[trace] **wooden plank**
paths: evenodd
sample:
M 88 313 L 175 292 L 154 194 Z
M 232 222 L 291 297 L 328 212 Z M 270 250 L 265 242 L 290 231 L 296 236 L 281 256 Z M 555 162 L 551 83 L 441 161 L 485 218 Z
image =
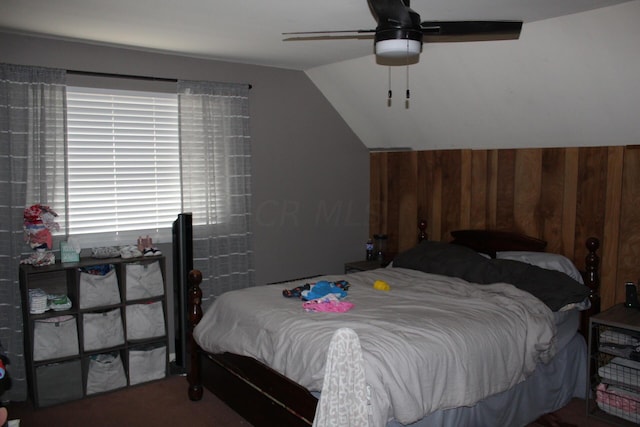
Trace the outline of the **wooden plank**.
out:
M 433 200 L 433 187 L 434 151 L 420 151 L 418 154 L 418 162 L 417 166 L 418 170 L 417 197 L 417 203 L 418 215 L 417 220 L 425 220 L 427 223 L 427 238 L 431 238 L 432 234 L 431 230 Z M 416 234 L 420 230 L 416 230 Z
M 460 198 L 461 188 L 461 150 L 446 150 L 441 152 L 440 159 L 442 163 L 441 173 L 443 182 L 442 205 L 442 222 L 441 239 L 447 241 L 451 240 L 450 232 L 460 228 L 461 196 Z
M 471 220 L 471 202 L 472 180 L 472 150 L 461 150 L 460 153 L 460 217 L 458 228 L 465 229 L 470 228 Z
M 370 153 L 370 203 L 369 232 L 370 236 L 385 228 L 388 191 L 387 182 L 388 182 L 387 171 L 387 158 L 386 153 Z
M 579 148 L 568 148 L 564 150 L 565 157 L 564 174 L 564 189 L 562 209 L 562 222 L 561 231 L 562 245 L 564 254 L 574 261 L 578 267 L 583 269 L 585 267 L 584 260 L 584 256 L 577 256 L 575 251 L 576 243 L 575 233 L 576 223 L 578 175 L 579 159 Z M 584 248 L 584 242 L 581 243 Z M 582 251 L 578 254 L 584 254 Z
M 487 227 L 487 218 L 489 217 L 488 202 L 488 184 L 489 180 L 488 173 L 488 162 L 487 157 L 489 153 L 485 150 L 472 150 L 471 170 L 470 207 L 470 228 L 475 229 L 483 229 Z
M 393 253 L 398 252 L 399 218 L 399 206 L 404 190 L 401 186 L 402 176 L 404 171 L 405 153 L 399 152 L 389 152 L 387 155 L 387 163 L 388 171 L 387 176 L 388 194 L 386 210 L 386 226 L 379 229 L 375 234 L 386 234 L 388 237 L 388 252 Z
M 441 152 L 439 151 L 434 153 L 434 157 L 432 179 L 433 188 L 432 197 L 432 205 L 431 220 L 429 221 L 428 228 L 430 231 L 430 240 L 442 240 L 442 209 L 443 180 L 442 171 Z
M 496 195 L 496 229 L 503 230 L 515 231 L 514 208 L 515 174 L 515 162 L 517 150 L 507 149 L 509 150 L 499 150 L 498 155 L 497 188 Z
M 401 161 L 403 166 L 402 171 L 397 177 L 400 197 L 398 204 L 398 229 L 396 238 L 397 244 L 396 253 L 410 248 L 416 245 L 416 228 L 418 213 L 416 195 L 418 173 L 417 170 L 417 153 L 415 151 L 405 153 L 398 157 L 397 161 Z
M 624 147 L 609 147 L 607 150 L 607 165 L 605 203 L 604 206 L 604 231 L 603 236 L 606 236 L 603 242 L 602 249 L 602 273 L 601 281 L 612 284 L 611 291 L 607 293 L 606 297 L 602 299 L 602 305 L 605 309 L 619 302 L 624 301 L 625 292 L 619 284 L 617 275 L 620 221 L 624 155 Z
M 499 170 L 499 150 L 492 150 L 488 153 L 487 178 L 487 229 L 497 229 L 497 224 L 498 188 Z
M 635 234 L 630 232 L 618 234 L 616 276 L 615 280 L 616 286 L 615 302 L 624 302 L 625 296 L 623 284 L 629 280 L 637 284 L 640 273 L 639 261 L 640 257 L 640 167 L 640 150 L 627 147 L 618 147 L 623 158 L 622 163 L 621 191 L 618 200 L 620 208 L 619 225 L 619 230 L 636 230 Z M 611 194 L 612 199 L 617 195 Z
M 541 150 L 541 164 L 540 197 L 538 209 L 539 221 L 541 235 L 537 236 L 547 241 L 547 251 L 558 253 L 565 254 L 562 238 L 562 210 L 565 185 L 564 178 L 564 149 L 550 148 Z M 571 255 L 573 248 L 571 247 Z
M 541 192 L 541 175 L 542 151 L 538 149 L 524 149 L 515 151 L 514 187 L 513 194 L 513 218 L 515 227 L 514 229 L 527 235 L 539 238 L 542 234 L 540 220 L 540 215 L 538 208 Z

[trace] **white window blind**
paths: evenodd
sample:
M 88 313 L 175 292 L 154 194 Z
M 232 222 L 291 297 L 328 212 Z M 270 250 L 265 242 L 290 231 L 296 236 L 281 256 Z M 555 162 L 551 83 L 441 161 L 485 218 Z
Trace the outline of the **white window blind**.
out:
M 181 208 L 178 120 L 178 100 L 175 94 L 67 87 L 68 174 L 68 193 L 67 197 L 68 233 L 72 235 L 107 233 L 113 236 L 127 231 L 144 232 L 170 228 Z

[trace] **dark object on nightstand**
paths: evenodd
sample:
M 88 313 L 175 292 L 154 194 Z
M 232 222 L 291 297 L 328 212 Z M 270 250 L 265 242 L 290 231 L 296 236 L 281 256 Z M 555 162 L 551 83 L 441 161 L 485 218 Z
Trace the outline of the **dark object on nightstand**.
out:
M 374 234 L 374 254 L 375 258 L 379 263 L 383 263 L 386 258 L 387 254 L 387 242 L 388 236 L 385 234 Z
M 625 285 L 626 298 L 625 301 L 625 306 L 629 308 L 640 308 L 640 302 L 638 301 L 637 290 L 636 285 L 632 282 L 627 282 Z

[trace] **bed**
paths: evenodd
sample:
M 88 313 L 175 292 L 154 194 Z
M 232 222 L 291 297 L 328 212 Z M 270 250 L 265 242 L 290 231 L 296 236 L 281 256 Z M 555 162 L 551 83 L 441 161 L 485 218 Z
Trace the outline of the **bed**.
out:
M 567 404 L 572 397 L 585 397 L 587 352 L 580 326 L 598 307 L 598 239 L 587 239 L 586 271 L 581 274 L 566 258 L 544 253 L 546 242 L 515 233 L 480 230 L 453 231 L 451 243 L 425 241 L 397 256 L 390 266 L 370 271 L 330 276 L 228 292 L 219 297 L 203 316 L 201 305 L 200 274 L 196 269 L 189 274 L 189 313 L 193 331 L 190 337 L 189 398 L 200 401 L 205 386 L 255 426 L 301 426 L 318 425 L 337 425 L 331 416 L 352 417 L 349 425 L 369 425 L 373 427 L 428 426 L 522 426 Z M 305 310 L 299 298 L 283 298 L 283 291 L 311 282 L 336 284 L 343 280 L 349 282 L 346 299 L 355 305 L 348 312 L 332 313 Z M 329 386 L 333 368 L 335 376 L 350 379 L 339 388 Z M 366 422 L 355 422 L 359 409 L 366 410 Z M 390 286 L 389 290 L 374 286 L 379 281 Z

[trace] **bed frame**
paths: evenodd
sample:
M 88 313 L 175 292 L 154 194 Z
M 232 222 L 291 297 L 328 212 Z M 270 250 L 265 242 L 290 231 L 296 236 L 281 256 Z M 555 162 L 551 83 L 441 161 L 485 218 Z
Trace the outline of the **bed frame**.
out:
M 190 328 L 189 337 L 189 365 L 187 377 L 189 385 L 188 395 L 191 400 L 196 401 L 202 399 L 204 386 L 256 427 L 270 427 L 276 425 L 282 427 L 303 427 L 312 425 L 318 400 L 306 389 L 258 361 L 252 358 L 229 353 L 219 354 L 210 354 L 199 348 L 191 333 L 202 317 L 202 292 L 199 286 L 202 280 L 201 272 L 193 269 L 189 274 L 188 308 Z M 459 230 L 451 233 L 453 238 L 452 243 L 464 245 L 495 257 L 496 251 L 524 250 L 542 252 L 546 246 L 545 241 L 511 232 L 486 230 Z M 599 247 L 599 239 L 591 237 L 586 242 L 588 254 L 585 260 L 586 266 L 583 276 L 586 284 L 591 290 L 590 296 L 592 303 L 592 309 L 582 312 L 581 329 L 583 336 L 587 330 L 589 316 L 599 312 L 599 275 L 598 270 L 599 258 L 596 252 Z M 418 241 L 426 239 L 426 221 L 419 221 Z

